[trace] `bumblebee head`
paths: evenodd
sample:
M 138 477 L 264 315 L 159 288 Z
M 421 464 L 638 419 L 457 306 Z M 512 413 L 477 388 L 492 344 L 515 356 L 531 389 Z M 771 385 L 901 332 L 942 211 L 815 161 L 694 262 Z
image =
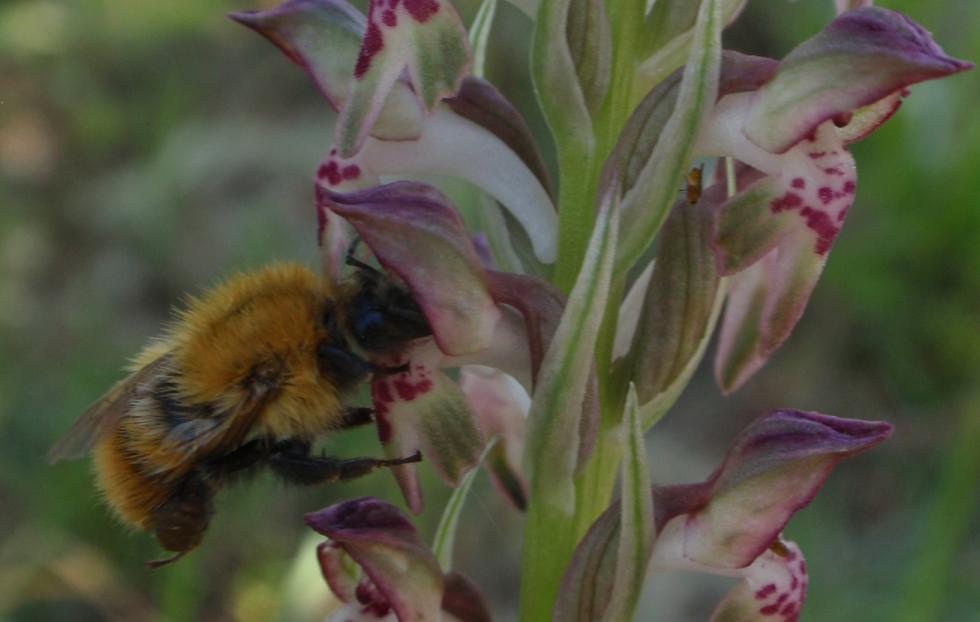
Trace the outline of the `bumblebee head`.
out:
M 344 314 L 347 332 L 360 348 L 369 353 L 382 354 L 395 350 L 407 342 L 431 335 L 431 330 L 421 310 L 405 287 L 391 280 L 381 272 L 369 267 L 362 267 L 352 276 L 353 284 L 345 304 Z

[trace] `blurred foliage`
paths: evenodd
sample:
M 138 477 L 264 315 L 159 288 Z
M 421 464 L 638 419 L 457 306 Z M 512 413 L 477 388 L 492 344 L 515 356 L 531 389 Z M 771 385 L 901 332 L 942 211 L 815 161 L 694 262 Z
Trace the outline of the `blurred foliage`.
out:
M 333 116 L 304 77 L 265 42 L 221 17 L 245 5 L 214 0 L 172 0 L 166 3 L 123 0 L 9 0 L 0 4 L 0 620 L 297 620 L 318 620 L 326 599 L 301 514 L 343 498 L 366 494 L 398 499 L 392 479 L 383 473 L 353 483 L 313 489 L 285 489 L 267 477 L 224 492 L 204 546 L 172 567 L 150 572 L 141 565 L 159 554 L 151 537 L 126 532 L 101 507 L 83 463 L 44 464 L 43 453 L 86 405 L 119 378 L 122 365 L 160 325 L 184 292 L 197 292 L 222 276 L 284 257 L 316 264 L 310 177 L 329 140 Z M 811 561 L 811 595 L 804 620 L 973 620 L 980 607 L 980 531 L 977 520 L 980 417 L 980 127 L 975 119 L 980 73 L 915 87 L 899 114 L 855 150 L 860 172 L 858 199 L 798 332 L 749 386 L 729 400 L 719 398 L 706 368 L 650 440 L 656 481 L 692 481 L 706 475 L 738 428 L 764 410 L 789 405 L 845 416 L 889 419 L 899 427 L 891 442 L 836 472 L 816 501 L 789 526 Z M 458 538 L 457 564 L 487 591 L 501 620 L 510 619 L 516 600 L 519 516 L 504 506 L 480 476 Z M 833 16 L 831 0 L 754 0 L 725 42 L 736 49 L 779 57 Z M 528 21 L 510 5 L 501 5 L 488 57 L 488 76 L 525 112 L 543 145 L 548 141 L 526 79 Z M 975 0 L 881 1 L 928 26 L 950 54 L 980 60 L 980 15 Z M 655 584 L 644 599 L 650 619 L 702 620 L 728 584 L 674 577 Z M 326 447 L 344 456 L 379 453 L 370 429 L 337 436 Z M 429 538 L 447 492 L 429 478 L 427 508 L 418 525 Z M 472 1 L 458 4 L 467 18 L 476 10 Z

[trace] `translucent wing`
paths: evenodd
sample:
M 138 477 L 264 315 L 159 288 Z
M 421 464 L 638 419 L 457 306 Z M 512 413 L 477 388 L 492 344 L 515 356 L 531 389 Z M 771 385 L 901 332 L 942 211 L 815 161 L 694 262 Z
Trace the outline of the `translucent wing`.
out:
M 240 402 L 223 412 L 205 414 L 201 412 L 173 426 L 160 443 L 159 449 L 171 455 L 175 464 L 186 464 L 207 455 L 233 449 L 243 443 L 270 401 L 278 394 L 279 386 L 278 378 L 264 378 L 262 382 L 253 382 Z
M 52 464 L 60 460 L 80 458 L 87 453 L 106 431 L 112 429 L 129 410 L 134 401 L 151 393 L 158 377 L 168 369 L 169 356 L 163 355 L 121 381 L 80 415 L 64 436 L 60 438 L 47 454 L 47 461 Z

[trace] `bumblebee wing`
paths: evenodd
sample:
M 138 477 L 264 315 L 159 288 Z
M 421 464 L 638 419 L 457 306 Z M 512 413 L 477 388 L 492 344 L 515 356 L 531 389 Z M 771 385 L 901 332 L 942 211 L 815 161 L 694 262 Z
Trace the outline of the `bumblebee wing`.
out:
M 164 355 L 135 372 L 120 382 L 82 413 L 67 432 L 52 446 L 47 455 L 47 461 L 51 464 L 61 460 L 79 458 L 85 455 L 107 430 L 111 430 L 130 409 L 133 402 L 151 392 L 158 376 L 166 370 L 169 357 Z
M 267 381 L 253 384 L 241 401 L 226 411 L 209 416 L 191 418 L 174 426 L 161 443 L 161 449 L 174 456 L 178 464 L 186 464 L 207 455 L 233 450 L 243 443 L 266 407 L 278 392 L 278 382 Z

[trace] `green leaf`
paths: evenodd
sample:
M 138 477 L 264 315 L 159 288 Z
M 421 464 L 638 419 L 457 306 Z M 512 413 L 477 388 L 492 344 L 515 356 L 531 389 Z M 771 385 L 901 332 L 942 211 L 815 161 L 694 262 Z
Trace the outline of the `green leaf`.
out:
M 631 620 L 639 597 L 642 591 L 647 568 L 654 543 L 654 511 L 650 479 L 646 463 L 646 446 L 639 416 L 638 399 L 635 386 L 631 384 L 628 392 L 624 416 L 625 431 L 627 436 L 627 451 L 622 467 L 622 486 L 620 535 L 614 584 L 603 618 L 603 622 L 617 622 Z
M 700 8 L 690 55 L 678 88 L 676 104 L 655 145 L 643 163 L 641 171 L 635 183 L 623 197 L 623 230 L 616 261 L 616 274 L 626 272 L 653 241 L 672 204 L 692 158 L 694 145 L 702 124 L 713 108 L 717 96 L 721 57 L 721 34 L 720 0 L 705 0 Z M 621 144 L 633 142 L 634 124 L 630 122 L 619 139 Z M 627 172 L 636 166 L 632 163 L 620 163 Z M 655 90 L 650 96 L 663 96 Z
M 636 79 L 637 91 L 642 93 L 658 84 L 668 75 L 683 64 L 688 55 L 693 37 L 698 11 L 701 5 L 700 0 L 657 0 L 644 22 L 644 44 L 639 54 L 642 59 L 639 64 Z M 738 16 L 746 4 L 746 0 L 721 0 L 721 13 L 725 26 L 731 24 Z
M 452 559 L 456 533 L 461 513 L 470 489 L 482 463 L 498 442 L 498 437 L 494 437 L 488 442 L 475 467 L 466 474 L 451 495 L 441 517 L 434 537 L 432 549 L 444 573 L 449 573 L 452 568 Z
M 531 408 L 524 462 L 528 477 L 530 495 L 522 564 L 521 619 L 527 621 L 547 620 L 550 616 L 558 593 L 559 582 L 575 546 L 572 521 L 575 502 L 574 474 L 581 459 L 583 413 L 592 371 L 596 344 L 608 297 L 619 222 L 618 184 L 612 184 L 603 197 L 584 261 L 553 339 L 544 359 Z
M 579 444 L 579 425 L 598 334 L 608 296 L 619 223 L 618 184 L 613 184 L 604 197 L 582 268 L 567 302 L 564 313 L 543 362 L 530 413 L 528 441 L 525 457 L 532 499 L 539 503 L 557 507 L 567 514 L 573 512 L 575 493 L 573 481 Z
M 487 45 L 496 10 L 497 0 L 484 0 L 473 20 L 469 33 L 469 40 L 473 55 L 471 75 L 482 78 L 485 74 L 485 62 Z
M 591 115 L 577 72 L 566 34 L 571 0 L 543 0 L 538 7 L 531 52 L 531 71 L 536 95 L 556 144 L 560 159 L 564 158 L 581 163 L 590 161 L 595 149 Z M 562 171 L 569 170 L 568 166 L 562 165 Z
M 566 35 L 567 44 L 575 66 L 578 78 L 588 110 L 594 117 L 604 100 L 611 80 L 612 58 L 612 35 L 603 0 L 572 0 L 569 7 Z

